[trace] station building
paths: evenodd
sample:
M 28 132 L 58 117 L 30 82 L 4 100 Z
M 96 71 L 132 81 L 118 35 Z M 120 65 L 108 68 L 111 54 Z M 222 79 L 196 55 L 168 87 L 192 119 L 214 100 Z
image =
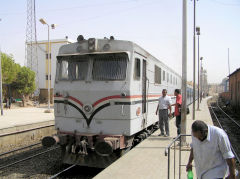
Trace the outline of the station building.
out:
M 48 98 L 48 48 L 48 43 L 47 39 L 42 41 L 38 41 L 36 45 L 36 43 L 29 44 L 31 43 L 27 43 L 27 54 L 26 59 L 27 57 L 27 62 L 26 66 L 33 70 L 37 74 L 36 79 L 37 84 L 36 85 L 38 89 L 38 93 L 37 96 L 39 96 L 39 100 L 42 102 L 46 102 Z M 58 39 L 50 40 L 50 75 L 50 80 L 51 98 L 52 100 L 52 93 L 54 86 L 55 77 L 56 71 L 56 62 L 59 49 L 62 45 L 68 44 L 73 42 L 66 37 L 66 38 L 62 39 Z M 31 53 L 31 45 L 36 47 L 37 55 L 35 58 Z M 31 59 L 34 58 L 36 59 Z

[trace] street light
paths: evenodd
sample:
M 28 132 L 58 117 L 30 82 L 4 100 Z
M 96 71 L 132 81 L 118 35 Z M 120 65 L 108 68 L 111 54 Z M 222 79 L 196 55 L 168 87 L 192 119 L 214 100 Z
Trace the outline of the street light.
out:
M 196 20 L 196 0 L 193 0 L 193 17 L 194 15 L 193 20 L 193 110 L 192 117 L 194 121 L 195 119 L 195 94 L 196 96 L 195 91 L 196 93 L 195 89 L 196 91 L 195 84 L 195 61 L 196 63 L 195 54 L 196 51 L 195 46 L 195 40 L 196 32 L 195 34 L 196 30 L 196 22 L 195 24 Z
M 3 115 L 3 107 L 2 92 L 2 73 L 1 58 L 1 47 L 0 49 L 0 103 L 1 111 L 1 115 Z M 2 21 L 1 17 L 0 19 L 0 23 Z
M 48 23 L 42 18 L 38 20 L 44 25 L 47 25 L 48 27 L 48 52 L 47 56 L 48 62 L 48 110 L 44 111 L 49 113 L 51 112 L 50 107 L 50 85 L 51 87 L 50 78 L 51 74 L 50 70 L 51 66 L 50 65 L 51 61 L 50 63 L 51 58 L 50 47 L 50 30 L 49 26 L 50 27 Z M 56 24 L 55 26 L 55 24 L 51 24 L 51 28 L 54 29 L 55 29 Z
M 200 58 L 201 63 L 201 67 L 200 76 L 200 81 L 201 87 L 200 92 L 201 90 L 200 94 L 201 92 L 200 99 L 200 103 L 202 100 L 202 92 L 203 88 L 202 90 L 203 85 L 202 82 L 203 84 L 202 79 L 203 78 L 202 75 L 203 75 L 202 72 L 203 71 L 202 64 L 203 57 Z
M 197 110 L 199 111 L 200 110 L 199 107 L 199 98 L 200 94 L 199 93 L 200 93 L 199 88 L 199 81 L 200 83 L 199 76 L 199 59 L 200 61 L 199 56 L 199 41 L 200 31 L 200 27 L 196 27 L 197 37 L 198 35 L 198 103 Z
M 182 12 L 182 97 L 181 116 L 181 134 L 186 134 L 186 128 L 187 122 L 186 118 L 187 108 L 187 94 L 186 88 L 187 86 L 187 0 L 183 0 Z M 185 145 L 186 143 L 186 136 L 183 136 L 181 141 L 181 145 Z

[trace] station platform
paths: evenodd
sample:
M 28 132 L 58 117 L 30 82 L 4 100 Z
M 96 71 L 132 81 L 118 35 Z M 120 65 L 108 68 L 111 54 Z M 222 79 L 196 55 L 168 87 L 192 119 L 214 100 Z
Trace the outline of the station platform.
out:
M 44 136 L 49 135 L 56 133 L 54 123 L 55 125 L 54 117 L 54 113 L 43 113 L 48 108 L 41 107 L 37 108 L 37 107 L 21 108 L 6 109 L 3 111 L 4 116 L 0 116 L 0 153 L 8 151 L 13 148 L 17 148 L 41 141 Z
M 32 128 L 41 127 L 39 126 L 53 125 L 54 123 L 54 113 L 44 113 L 44 111 L 48 108 L 40 108 L 32 107 L 30 108 L 22 108 L 8 109 L 3 111 L 3 116 L 0 116 L 0 136 L 9 133 L 16 132 L 14 131 L 26 130 Z
M 0 134 L 7 132 L 9 128 L 14 128 L 22 126 L 31 125 L 35 126 L 41 123 L 42 124 L 54 124 L 54 113 L 44 113 L 44 111 L 48 108 L 40 108 L 32 107 L 30 108 L 20 108 L 10 109 L 4 110 L 3 114 L 5 115 L 1 116 L 0 117 Z
M 171 119 L 169 124 L 170 132 L 170 137 L 159 137 L 160 130 L 158 130 L 126 154 L 104 170 L 96 176 L 95 175 L 94 179 L 104 179 L 109 178 L 120 179 L 124 178 L 135 179 L 167 179 L 168 158 L 165 154 L 165 148 L 173 141 L 173 137 L 177 137 L 177 129 L 175 125 L 175 118 Z M 196 114 L 195 119 L 205 121 L 208 125 L 213 125 L 210 113 L 207 105 L 207 101 L 210 97 L 203 99 L 200 105 L 200 111 L 196 110 Z M 190 147 L 187 145 L 181 153 L 181 164 L 185 165 L 187 164 L 190 152 Z M 191 134 L 191 126 L 194 121 L 192 118 L 192 106 L 190 106 L 190 113 L 187 117 L 187 134 Z M 173 153 L 174 151 L 171 147 L 171 152 L 170 159 L 171 161 L 170 166 L 171 170 L 170 175 L 170 179 L 175 178 L 173 170 L 174 166 L 174 160 Z M 176 147 L 176 172 L 175 174 L 176 178 L 179 178 L 178 160 L 179 156 L 179 147 Z M 184 165 L 181 168 L 181 178 L 187 178 L 187 173 Z M 188 144 L 192 143 L 191 142 L 191 137 L 185 137 Z M 193 166 L 194 177 L 196 175 L 195 170 Z

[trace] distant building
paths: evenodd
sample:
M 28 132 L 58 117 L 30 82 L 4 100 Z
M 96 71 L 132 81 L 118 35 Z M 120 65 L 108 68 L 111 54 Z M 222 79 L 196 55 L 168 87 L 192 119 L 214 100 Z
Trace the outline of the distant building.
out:
M 239 68 L 234 71 L 234 72 L 229 75 L 229 87 L 230 97 L 231 105 L 233 105 L 235 107 L 240 108 L 240 68 Z
M 224 78 L 222 81 L 222 85 L 224 89 L 224 92 L 228 92 L 229 90 L 229 78 Z
M 49 41 L 46 40 L 42 41 L 38 41 L 37 46 L 37 64 L 35 61 L 34 66 L 31 63 L 31 55 L 27 53 L 27 66 L 37 73 L 38 75 L 36 78 L 38 82 L 37 86 L 39 90 L 40 94 L 39 95 L 40 100 L 45 101 L 47 100 L 48 92 L 47 94 L 48 86 L 48 60 L 47 56 L 48 52 L 48 42 Z M 50 49 L 51 55 L 50 53 L 51 61 L 50 66 L 51 64 L 50 71 L 51 75 L 50 76 L 50 81 L 51 94 L 54 87 L 55 76 L 56 70 L 56 62 L 57 58 L 56 57 L 61 46 L 67 44 L 72 43 L 72 41 L 71 41 L 66 37 L 65 39 L 59 39 L 51 40 L 50 43 Z M 29 48 L 30 44 L 27 44 L 27 48 Z M 35 45 L 37 44 L 32 44 Z
M 223 92 L 224 90 L 223 85 L 222 84 L 212 83 L 208 85 L 209 91 L 209 95 L 212 95 L 210 96 L 215 95 L 216 95 Z

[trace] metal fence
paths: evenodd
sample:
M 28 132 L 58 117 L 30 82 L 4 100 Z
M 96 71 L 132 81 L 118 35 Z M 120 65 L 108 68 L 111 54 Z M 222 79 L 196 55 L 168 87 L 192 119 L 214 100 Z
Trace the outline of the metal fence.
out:
M 178 136 L 166 147 L 165 152 L 165 156 L 168 156 L 168 179 L 170 179 L 170 160 L 171 162 L 170 157 L 171 148 L 173 145 L 174 149 L 174 169 L 173 167 L 174 173 L 173 172 L 174 176 L 174 179 L 175 179 L 176 173 L 176 142 L 179 141 L 179 166 L 178 164 L 179 170 L 179 179 L 181 179 L 181 168 L 182 166 L 186 166 L 187 165 L 182 165 L 181 163 L 181 159 L 182 143 L 182 137 L 192 136 L 190 135 L 185 134 L 181 134 Z

